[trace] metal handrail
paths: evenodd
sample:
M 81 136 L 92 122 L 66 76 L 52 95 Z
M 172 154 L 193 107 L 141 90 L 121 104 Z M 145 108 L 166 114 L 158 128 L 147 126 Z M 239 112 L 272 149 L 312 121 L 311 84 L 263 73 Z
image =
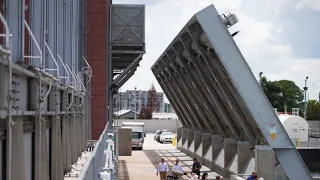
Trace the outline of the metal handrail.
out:
M 69 68 L 71 73 L 73 76 L 76 82 L 75 84 L 76 86 L 74 87 L 78 90 L 81 90 L 81 85 L 79 81 L 75 72 L 73 72 L 75 71 Z M 79 88 L 78 86 L 79 83 Z
M 93 72 L 91 67 L 84 56 L 83 55 L 83 59 L 85 62 L 90 71 L 92 77 L 92 72 Z
M 11 48 L 7 46 L 10 46 L 10 38 L 12 35 L 10 34 L 10 30 L 8 25 L 4 17 L 0 11 L 0 20 L 4 26 L 5 30 L 5 37 L 4 35 L 5 39 L 5 45 L 6 47 L 4 48 L 9 49 Z
M 42 70 L 43 66 L 43 61 L 42 59 L 43 55 L 42 51 L 35 38 L 32 31 L 31 30 L 26 20 L 24 20 L 25 27 L 26 27 L 28 32 L 31 37 L 32 40 L 36 46 L 36 47 L 38 50 L 40 54 L 40 56 L 23 56 L 26 58 L 40 59 L 40 67 Z
M 80 90 L 85 90 L 85 87 L 80 77 L 78 77 L 80 76 L 76 74 L 76 78 L 77 78 L 79 82 L 81 87 Z
M 69 83 L 69 77 L 70 75 L 64 63 L 59 54 L 57 54 L 57 56 L 62 65 L 65 70 L 66 74 L 67 72 L 67 77 L 60 77 L 63 78 L 67 79 L 66 85 L 67 84 Z
M 76 86 L 76 79 L 73 74 L 71 70 L 68 65 L 67 63 L 66 65 L 65 63 L 66 67 L 71 74 L 71 77 L 75 80 L 72 82 L 68 82 L 71 83 L 75 83 Z M 69 75 L 70 75 L 70 74 L 69 73 Z
M 44 68 L 45 71 L 54 70 L 52 71 L 57 71 L 57 75 L 58 79 L 60 76 L 59 72 L 59 68 L 60 68 L 52 52 L 51 51 L 50 47 L 48 45 L 46 41 L 45 44 L 45 45 L 48 50 L 49 53 L 53 60 L 55 65 L 56 65 L 56 69 L 48 69 Z

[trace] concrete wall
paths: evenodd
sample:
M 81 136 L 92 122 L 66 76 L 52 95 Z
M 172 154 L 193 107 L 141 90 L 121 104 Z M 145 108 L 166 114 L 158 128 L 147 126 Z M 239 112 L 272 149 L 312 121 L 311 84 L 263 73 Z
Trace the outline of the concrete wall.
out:
M 306 121 L 308 122 L 310 128 L 315 129 L 320 129 L 320 120 L 310 120 Z
M 182 126 L 179 120 L 146 120 L 138 119 L 140 120 L 124 119 L 118 119 L 120 120 L 115 120 L 114 123 L 117 126 L 122 126 L 122 123 L 125 122 L 141 122 L 145 123 L 145 132 L 148 133 L 155 133 L 157 129 L 158 130 L 165 129 L 172 132 L 176 132 L 177 128 L 182 127 Z
M 119 131 L 119 156 L 131 156 L 132 154 L 132 144 L 131 146 L 132 138 L 132 130 L 130 129 L 120 128 Z
M 119 116 L 120 119 L 134 119 L 135 113 L 133 112 L 130 112 L 126 113 L 122 115 Z M 139 115 L 136 115 L 137 118 Z

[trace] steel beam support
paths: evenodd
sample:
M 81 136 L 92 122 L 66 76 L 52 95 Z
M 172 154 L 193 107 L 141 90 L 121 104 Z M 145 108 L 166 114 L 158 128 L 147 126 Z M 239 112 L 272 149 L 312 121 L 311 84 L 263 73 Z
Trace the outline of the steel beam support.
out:
M 71 144 L 70 146 L 69 131 L 69 122 L 67 115 L 63 116 L 62 117 L 62 140 L 63 158 L 63 162 L 64 174 L 65 174 L 71 170 L 71 160 L 70 156 L 71 150 L 70 151 Z M 62 94 L 61 100 L 62 104 L 62 109 L 63 111 L 67 111 L 68 105 L 68 95 L 67 91 L 64 91 Z
M 172 49 L 171 51 L 168 51 L 168 54 L 172 54 L 172 59 L 176 59 L 175 60 L 176 62 L 179 61 L 184 68 L 184 72 L 191 81 L 195 88 L 194 89 L 199 96 L 200 100 L 205 103 L 206 107 L 207 107 L 211 122 L 216 126 L 221 136 L 226 137 L 227 137 L 230 131 L 229 129 L 224 126 L 225 122 L 220 121 L 224 119 L 223 118 L 219 112 L 216 111 L 221 107 L 214 104 L 207 90 L 203 81 L 203 77 L 200 76 L 196 73 L 192 64 L 190 61 L 188 62 L 181 56 L 182 48 L 181 41 L 178 47 L 177 44 L 173 44 Z M 174 66 L 178 66 L 177 62 Z
M 229 91 L 236 91 L 236 93 L 232 93 L 232 96 L 238 96 L 238 106 L 242 107 L 249 113 L 251 117 L 246 119 L 248 124 L 250 122 L 249 126 L 254 135 L 260 134 L 264 137 L 263 141 L 268 143 L 271 146 L 275 153 L 277 158 L 288 176 L 289 179 L 312 179 L 309 171 L 302 159 L 273 110 L 268 100 L 246 62 L 230 34 L 228 30 L 224 25 L 220 17 L 217 16 L 218 13 L 213 6 L 196 15 L 199 23 L 204 32 L 206 32 L 208 40 L 216 52 L 216 57 L 223 62 L 219 63 L 225 72 L 232 81 L 233 87 Z M 271 128 L 276 129 L 277 133 L 276 139 L 272 139 L 270 132 Z M 255 124 L 253 128 L 251 122 Z M 231 83 L 230 79 L 228 82 Z
M 196 49 L 206 64 L 209 69 L 211 74 L 216 80 L 217 84 L 220 89 L 225 89 L 225 91 L 221 91 L 226 99 L 231 102 L 229 107 L 232 109 L 236 118 L 248 140 L 253 143 L 255 143 L 255 133 L 252 131 L 251 124 L 247 123 L 247 120 L 253 117 L 244 116 L 241 112 L 242 109 L 237 108 L 241 106 L 236 102 L 241 102 L 239 98 L 236 97 L 237 93 L 234 89 L 226 72 L 223 72 L 223 67 L 219 64 L 217 56 L 213 54 L 214 50 L 206 48 L 208 50 L 205 50 L 205 45 L 201 44 L 199 38 L 203 31 L 198 23 L 195 23 L 186 28 L 191 37 L 193 41 L 192 47 Z
M 275 153 L 278 160 L 287 174 L 289 179 L 312 179 L 310 173 L 302 160 L 293 144 L 283 128 L 280 122 L 274 113 L 271 106 L 252 73 L 248 65 L 240 52 L 221 17 L 213 5 L 211 5 L 194 15 L 169 46 L 176 43 L 177 41 L 181 41 L 185 50 L 181 52 L 177 51 L 177 54 L 181 53 L 182 57 L 187 60 L 192 62 L 199 76 L 204 76 L 199 80 L 204 82 L 210 95 L 212 95 L 213 102 L 218 99 L 216 106 L 222 105 L 225 113 L 219 113 L 226 118 L 220 120 L 227 122 L 225 125 L 229 127 L 231 136 L 238 140 L 248 141 L 252 144 L 257 145 L 269 144 Z M 161 62 L 158 60 L 151 69 L 156 68 Z M 271 130 L 277 132 L 275 137 L 270 135 Z M 170 47 L 161 55 L 165 55 Z M 214 161 L 210 157 L 209 161 Z M 224 121 L 228 118 L 230 121 Z M 163 74 L 167 77 L 169 75 Z
M 53 58 L 50 53 L 45 53 L 46 62 L 45 67 L 49 69 L 52 69 L 57 68 L 54 62 L 55 61 L 58 59 L 57 53 L 58 43 L 58 18 L 57 20 L 58 14 L 58 9 L 57 7 L 58 1 L 54 1 L 51 0 L 47 1 L 47 8 L 46 6 L 47 11 L 47 15 L 46 37 L 46 41 L 53 55 Z M 58 76 L 57 71 L 52 71 L 49 73 L 53 73 Z
M 182 109 L 181 109 L 180 105 L 178 105 L 176 101 L 171 94 L 167 91 L 165 86 L 158 76 L 159 75 L 155 73 L 157 72 L 152 72 L 155 74 L 156 78 L 158 81 L 162 89 L 166 91 L 167 93 L 166 95 L 171 104 L 175 107 L 175 111 L 177 115 L 179 118 L 180 122 L 181 122 L 183 127 L 191 127 L 188 122 L 187 119 L 186 115 L 184 114 Z
M 37 180 L 48 180 L 49 178 L 49 173 L 47 148 L 46 127 L 45 118 L 44 120 L 40 113 L 43 111 L 43 108 L 47 107 L 44 103 L 44 97 L 46 93 L 43 86 L 39 81 L 38 79 L 33 79 L 30 83 L 31 92 L 30 98 L 31 102 L 30 106 L 31 110 L 34 110 L 38 111 L 39 115 L 35 119 L 35 134 L 34 132 L 35 137 L 34 154 L 35 154 L 34 159 L 35 168 L 34 169 L 34 179 Z M 43 103 L 38 103 L 41 102 Z
M 208 94 L 212 97 L 208 99 L 212 99 L 211 104 L 215 106 L 216 108 L 220 113 L 222 117 L 221 118 L 228 126 L 228 128 L 230 132 L 228 134 L 234 138 L 239 140 L 240 139 L 240 132 L 242 131 L 238 130 L 242 127 L 237 127 L 238 125 L 236 121 L 230 116 L 226 116 L 228 113 L 233 114 L 232 110 L 228 108 L 228 106 L 229 102 L 222 96 L 222 90 L 217 87 L 215 78 L 212 78 L 207 67 L 201 64 L 202 60 L 202 59 L 197 58 L 196 56 L 191 49 L 191 45 L 192 41 L 189 34 L 185 33 L 186 34 L 181 35 L 179 39 L 183 48 L 180 52 L 181 54 L 181 58 L 183 58 L 182 52 L 183 53 L 184 53 L 190 57 L 192 59 L 197 59 L 194 61 L 192 61 L 193 66 L 194 65 L 198 75 L 200 76 L 203 81 L 204 84 L 208 91 Z M 175 48 L 178 48 L 178 45 L 176 43 Z
M 50 103 L 49 107 L 50 111 L 52 111 L 56 112 L 56 115 L 52 118 L 51 137 L 51 147 L 50 145 L 51 151 L 51 171 L 50 175 L 51 179 L 63 179 L 64 175 L 63 170 L 63 156 L 62 152 L 63 152 L 62 140 L 61 123 L 62 123 L 61 119 L 61 115 L 58 115 L 58 111 L 60 111 L 60 103 L 59 103 L 61 99 L 59 89 L 55 86 L 53 86 L 50 95 Z
M 45 52 L 45 38 L 46 32 L 45 34 L 46 29 L 45 24 L 46 26 L 46 1 L 48 0 L 31 0 L 31 4 L 30 2 L 31 7 L 30 24 L 30 28 L 35 39 L 34 40 L 30 39 L 31 52 L 31 56 L 36 57 L 41 57 L 42 59 L 42 63 L 46 61 Z M 32 65 L 39 68 L 45 68 L 45 65 L 40 63 L 40 58 L 32 58 L 31 61 L 31 65 Z M 36 43 L 38 44 L 40 49 L 42 52 L 42 54 L 40 53 L 38 47 L 37 49 Z
M 114 91 L 112 92 L 117 92 L 120 87 L 133 75 L 137 68 L 140 62 L 143 55 L 144 54 L 140 54 L 123 72 L 115 79 L 112 81 L 111 88 Z
M 191 123 L 190 123 L 188 118 L 189 118 L 188 114 L 185 113 L 185 110 L 180 103 L 179 104 L 176 98 L 178 98 L 174 95 L 176 94 L 172 94 L 172 91 L 168 89 L 166 85 L 163 81 L 159 76 L 161 76 L 155 71 L 157 70 L 153 68 L 152 71 L 154 74 L 161 87 L 166 93 L 166 95 L 171 104 L 175 107 L 175 111 L 177 114 L 184 128 L 185 127 L 190 128 L 192 127 Z
M 188 91 L 190 91 L 190 98 L 193 98 L 193 101 L 197 102 L 200 106 L 199 110 L 200 114 L 204 114 L 206 116 L 204 120 L 207 123 L 205 123 L 208 128 L 209 132 L 214 134 L 219 132 L 222 136 L 224 133 L 224 131 L 221 126 L 219 126 L 216 122 L 211 120 L 212 119 L 217 119 L 217 116 L 211 112 L 209 108 L 209 104 L 206 103 L 205 98 L 203 98 L 203 94 L 198 91 L 197 92 L 197 87 L 192 79 L 184 67 L 177 64 L 175 60 L 177 60 L 176 57 L 177 57 L 173 49 L 167 51 L 167 55 L 170 61 L 172 66 L 174 66 L 174 67 L 179 75 L 183 80 L 184 83 L 187 88 Z
M 12 35 L 12 42 L 11 40 L 12 46 L 11 44 L 12 48 L 11 54 L 13 63 L 19 62 L 23 62 L 24 56 L 24 29 L 25 9 L 25 1 L 23 0 L 8 0 L 4 2 L 6 10 L 5 9 L 6 16 L 5 14 L 6 18 L 10 31 Z
M 6 112 L 5 109 L 8 106 L 7 103 L 6 99 L 8 90 L 9 87 L 4 85 L 9 83 L 7 81 L 9 80 L 8 75 L 9 74 L 8 71 L 3 64 L 0 64 L 0 84 L 3 85 L 1 89 L 0 87 L 0 111 L 2 111 Z M 0 117 L 5 118 L 7 117 L 5 116 L 1 116 L 0 114 Z
M 194 120 L 196 121 L 203 132 L 209 132 L 210 129 L 214 129 L 213 128 L 211 124 L 207 124 L 206 119 L 206 118 L 202 112 L 199 112 L 203 107 L 197 102 L 193 99 L 194 96 L 195 95 L 190 93 L 189 88 L 191 89 L 191 87 L 188 87 L 186 83 L 183 81 L 183 77 L 176 71 L 178 70 L 173 70 L 171 66 L 167 65 L 170 64 L 168 57 L 164 56 L 163 56 L 159 63 L 161 66 L 165 67 L 165 70 L 169 75 L 172 79 L 174 83 L 180 90 L 183 97 L 189 97 L 184 99 L 189 103 L 189 105 L 192 110 L 198 118 Z
M 198 125 L 199 124 L 196 124 L 194 119 L 198 119 L 197 118 L 194 114 L 195 113 L 190 110 L 189 104 L 186 103 L 185 99 L 182 99 L 181 94 L 178 88 L 172 85 L 169 81 L 170 81 L 167 76 L 163 73 L 158 65 L 155 67 L 157 73 L 160 73 L 160 77 L 166 88 L 169 92 L 171 94 L 175 97 L 174 99 L 176 100 L 176 104 L 180 104 L 183 110 L 183 113 L 186 114 L 187 118 L 188 121 L 191 126 L 190 128 L 199 128 Z
M 107 37 L 106 41 L 108 42 L 107 61 L 107 69 L 106 78 L 107 82 L 106 86 L 106 94 L 107 94 L 106 98 L 107 106 L 106 114 L 107 120 L 106 118 L 106 123 L 109 123 L 109 128 L 111 129 L 115 128 L 113 126 L 113 94 L 112 90 L 113 76 L 113 70 L 112 65 L 113 67 L 112 56 L 112 51 L 111 53 L 112 47 L 112 38 L 111 40 L 112 32 L 112 28 L 111 24 L 112 20 L 112 9 L 111 2 L 109 1 L 107 1 L 107 8 L 109 8 L 109 12 L 108 31 L 106 31 L 107 34 L 107 32 L 110 34 Z

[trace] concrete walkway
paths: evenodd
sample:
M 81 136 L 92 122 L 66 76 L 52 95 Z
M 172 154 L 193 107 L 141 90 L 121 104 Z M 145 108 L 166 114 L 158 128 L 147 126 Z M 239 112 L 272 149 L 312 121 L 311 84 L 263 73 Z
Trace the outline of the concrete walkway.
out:
M 177 158 L 180 159 L 180 162 L 183 167 L 184 171 L 190 175 L 192 164 L 192 158 L 181 152 L 174 147 L 170 144 L 161 144 L 153 140 L 152 134 L 148 134 L 145 143 L 143 151 L 133 151 L 131 156 L 119 156 L 119 180 L 139 180 L 144 179 L 146 180 L 151 179 L 149 180 L 160 179 L 156 175 L 156 168 L 162 157 L 166 159 L 165 160 L 169 165 L 171 171 L 173 164 Z M 209 179 L 215 179 L 216 173 L 212 172 L 208 167 L 202 166 L 201 172 L 209 172 Z M 188 176 L 184 176 L 183 179 L 188 180 L 189 178 Z

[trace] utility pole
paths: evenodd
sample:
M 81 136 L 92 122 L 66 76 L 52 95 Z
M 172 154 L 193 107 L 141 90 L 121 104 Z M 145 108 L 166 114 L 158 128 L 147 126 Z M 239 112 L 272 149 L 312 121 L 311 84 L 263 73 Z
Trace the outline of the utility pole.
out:
M 263 72 L 260 72 L 259 75 L 259 83 L 262 88 L 262 76 Z
M 137 87 L 133 88 L 135 89 L 134 94 L 135 110 L 134 113 L 134 120 L 136 120 L 136 116 L 137 106 L 137 94 L 136 93 Z
M 304 100 L 304 119 L 308 118 L 307 117 L 307 92 L 308 88 L 307 85 L 308 75 L 305 80 L 305 84 L 304 89 L 305 93 Z

